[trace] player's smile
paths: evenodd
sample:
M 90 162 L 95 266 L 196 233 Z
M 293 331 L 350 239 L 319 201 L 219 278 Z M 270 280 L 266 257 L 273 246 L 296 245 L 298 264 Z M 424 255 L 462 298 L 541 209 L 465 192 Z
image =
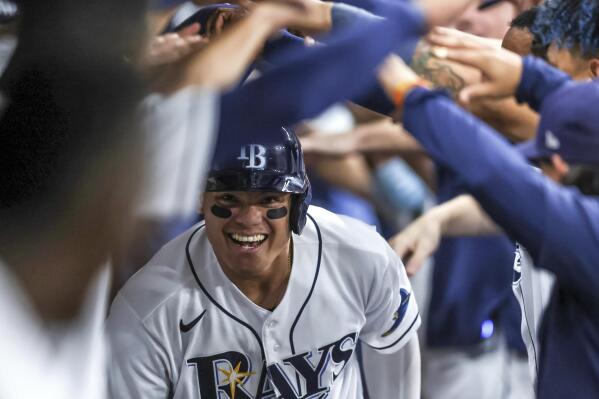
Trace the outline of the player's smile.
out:
M 245 250 L 255 249 L 261 246 L 268 238 L 268 234 L 257 233 L 253 234 L 233 233 L 228 233 L 227 235 L 232 242 L 236 245 L 240 247 Z

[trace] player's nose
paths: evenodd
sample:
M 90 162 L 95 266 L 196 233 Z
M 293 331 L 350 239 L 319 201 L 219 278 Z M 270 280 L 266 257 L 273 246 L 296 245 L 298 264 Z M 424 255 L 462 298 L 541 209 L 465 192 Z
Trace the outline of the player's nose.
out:
M 264 211 L 262 207 L 252 205 L 248 205 L 240 208 L 239 212 L 236 213 L 235 220 L 238 224 L 242 225 L 247 227 L 256 225 L 261 224 L 264 215 Z

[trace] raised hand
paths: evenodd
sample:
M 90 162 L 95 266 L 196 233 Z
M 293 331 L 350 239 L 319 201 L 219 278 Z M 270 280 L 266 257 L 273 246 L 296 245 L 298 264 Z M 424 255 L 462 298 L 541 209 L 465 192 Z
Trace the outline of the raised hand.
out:
M 332 26 L 332 11 L 333 3 L 316 0 L 270 0 L 266 1 L 262 0 L 255 1 L 247 0 L 238 0 L 238 4 L 247 9 L 252 9 L 260 5 L 268 4 L 269 7 L 279 7 L 279 16 L 281 11 L 288 10 L 295 10 L 296 12 L 287 15 L 288 19 L 283 22 L 283 26 L 298 31 L 307 36 L 326 32 L 330 30 Z
M 146 66 L 158 66 L 177 62 L 202 46 L 207 43 L 207 39 L 197 34 L 200 29 L 200 24 L 193 24 L 175 33 L 170 33 L 158 36 L 152 39 L 142 62 Z
M 441 237 L 441 225 L 440 221 L 430 214 L 425 214 L 411 224 L 400 233 L 390 239 L 389 242 L 391 246 L 404 262 L 406 270 L 409 276 L 416 274 L 421 268 L 425 262 L 437 249 L 439 245 Z
M 446 59 L 479 69 L 482 73 L 482 81 L 466 86 L 459 94 L 460 101 L 467 104 L 475 99 L 508 97 L 514 94 L 520 81 L 523 67 L 521 57 L 505 49 L 493 47 L 486 43 L 467 35 L 450 34 L 447 30 L 438 28 L 429 34 L 428 40 L 435 46 L 431 51 L 437 58 Z

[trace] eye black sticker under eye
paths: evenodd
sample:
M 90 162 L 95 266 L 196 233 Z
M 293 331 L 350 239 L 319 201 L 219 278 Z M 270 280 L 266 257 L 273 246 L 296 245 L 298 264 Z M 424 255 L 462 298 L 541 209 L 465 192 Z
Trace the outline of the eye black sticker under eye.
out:
M 270 219 L 279 219 L 283 218 L 287 215 L 288 211 L 289 210 L 285 207 L 275 209 L 271 209 L 267 211 L 267 217 Z
M 211 211 L 213 215 L 219 218 L 227 219 L 231 217 L 232 213 L 229 209 L 221 207 L 217 205 L 213 205 L 211 208 Z

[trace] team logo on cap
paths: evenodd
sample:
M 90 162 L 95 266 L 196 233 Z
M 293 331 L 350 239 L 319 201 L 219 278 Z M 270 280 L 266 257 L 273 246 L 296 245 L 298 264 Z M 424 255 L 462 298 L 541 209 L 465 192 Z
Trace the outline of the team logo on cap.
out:
M 557 150 L 560 148 L 561 144 L 559 140 L 552 131 L 548 130 L 546 133 L 545 138 L 545 146 L 549 149 L 553 150 Z
M 249 144 L 241 147 L 240 155 L 237 159 L 247 163 L 243 168 L 250 169 L 264 169 L 266 166 L 266 149 L 264 146 L 256 144 Z

